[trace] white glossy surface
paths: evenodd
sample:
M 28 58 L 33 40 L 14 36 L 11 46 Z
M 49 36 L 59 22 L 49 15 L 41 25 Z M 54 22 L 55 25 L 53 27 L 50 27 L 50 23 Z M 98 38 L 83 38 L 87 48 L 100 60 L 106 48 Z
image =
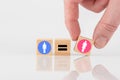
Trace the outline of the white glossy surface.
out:
M 93 56 L 86 58 L 78 56 L 65 57 L 37 57 L 33 55 L 18 55 L 20 56 L 14 55 L 16 56 L 0 56 L 0 80 L 77 80 L 75 79 L 82 80 L 119 80 L 120 78 L 119 76 L 120 72 L 119 70 L 120 66 L 120 57 L 116 56 L 106 56 L 108 57 L 100 56 Z M 75 63 L 76 59 L 79 67 L 79 69 L 76 69 L 75 64 Z M 94 79 L 96 78 L 101 78 L 99 79 Z M 54 62 L 55 61 L 57 62 Z M 116 79 L 117 78 L 119 79 Z
M 39 38 L 48 38 L 52 39 L 61 38 L 70 38 L 69 34 L 66 28 L 65 29 L 64 18 L 64 5 L 63 0 L 12 0 L 0 0 L 0 80 L 59 80 L 68 79 L 66 76 L 70 76 L 73 78 L 70 78 L 70 79 L 75 80 L 75 78 L 79 80 L 94 80 L 95 75 L 96 76 L 102 79 L 98 79 L 99 80 L 117 80 L 112 76 L 113 77 L 109 77 L 113 74 L 116 77 L 120 79 L 120 69 L 119 71 L 120 65 L 120 42 L 119 44 L 120 39 L 119 34 L 120 36 L 120 28 L 116 31 L 113 37 L 106 47 L 102 49 L 99 50 L 94 47 L 93 48 L 91 52 L 92 52 L 92 56 L 90 57 L 90 61 L 87 65 L 91 64 L 91 68 L 89 65 L 88 67 L 90 71 L 86 73 L 82 73 L 78 74 L 75 72 L 74 61 L 81 56 L 76 55 L 72 55 L 70 61 L 70 65 L 65 65 L 68 67 L 61 66 L 64 71 L 56 71 L 55 72 L 54 67 L 55 66 L 49 67 L 49 71 L 45 71 L 37 70 L 37 57 L 35 56 L 36 48 L 36 40 Z M 79 19 L 81 26 L 81 35 L 85 37 L 92 38 L 93 32 L 95 27 L 97 23 L 100 19 L 103 14 L 103 12 L 99 14 L 94 13 L 84 9 L 84 8 L 80 7 L 80 19 Z M 110 76 L 106 74 L 103 72 L 100 73 L 101 69 L 104 71 L 104 68 L 102 67 L 101 66 L 95 67 L 97 65 L 103 65 L 107 70 L 111 72 Z M 74 53 L 73 49 L 75 45 L 75 42 L 72 42 L 71 53 L 73 52 Z M 47 66 L 46 61 L 42 63 L 45 64 L 41 67 L 45 69 L 48 67 L 44 68 L 43 66 Z M 95 69 L 97 71 L 93 77 L 92 73 Z M 80 70 L 80 71 L 84 71 L 87 67 L 85 68 Z M 62 66 L 63 65 L 64 65 L 61 60 L 60 62 Z M 42 64 L 41 60 L 39 64 Z M 54 65 L 54 62 L 52 62 L 53 64 L 51 65 Z M 53 69 L 50 71 L 51 67 Z M 101 78 L 101 73 L 103 77 Z M 85 60 L 80 60 L 81 61 L 85 62 L 83 61 Z M 54 57 L 52 60 L 54 61 Z M 51 59 L 50 60 L 49 62 L 51 62 Z M 89 60 L 86 61 L 89 62 Z M 67 71 L 64 70 L 67 69 Z M 69 70 L 70 67 L 70 72 Z

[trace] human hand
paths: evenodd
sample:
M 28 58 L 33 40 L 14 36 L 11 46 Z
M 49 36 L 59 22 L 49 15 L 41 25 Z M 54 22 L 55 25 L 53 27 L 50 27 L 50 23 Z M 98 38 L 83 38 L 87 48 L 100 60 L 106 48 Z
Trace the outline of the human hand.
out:
M 80 33 L 80 29 L 78 20 L 79 16 L 79 8 L 78 10 L 79 6 L 77 5 L 81 4 L 81 5 L 89 10 L 93 11 L 94 12 L 98 12 L 96 13 L 100 12 L 106 8 L 106 10 L 103 16 L 96 27 L 96 30 L 95 28 L 93 36 L 94 44 L 97 48 L 103 48 L 108 42 L 118 27 L 120 23 L 120 0 L 64 0 L 65 8 L 65 23 L 70 34 L 73 40 L 77 40 Z

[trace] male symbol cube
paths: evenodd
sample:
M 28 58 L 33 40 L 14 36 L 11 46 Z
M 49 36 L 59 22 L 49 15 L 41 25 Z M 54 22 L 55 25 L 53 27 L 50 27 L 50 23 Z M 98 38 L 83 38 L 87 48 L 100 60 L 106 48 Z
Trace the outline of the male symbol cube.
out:
M 38 39 L 37 42 L 37 46 L 36 50 L 37 48 L 36 53 L 38 55 L 52 55 L 52 47 L 53 41 L 49 39 Z
M 79 37 L 74 50 L 77 52 L 78 52 L 85 55 L 90 55 L 90 52 L 92 48 L 93 42 L 92 40 L 84 37 L 79 36 L 81 37 Z

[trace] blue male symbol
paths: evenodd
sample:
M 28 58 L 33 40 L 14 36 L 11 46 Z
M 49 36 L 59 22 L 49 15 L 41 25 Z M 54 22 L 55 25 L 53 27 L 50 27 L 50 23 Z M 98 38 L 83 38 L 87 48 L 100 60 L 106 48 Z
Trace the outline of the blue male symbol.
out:
M 51 44 L 47 41 L 43 41 L 38 44 L 38 49 L 39 53 L 44 54 L 48 54 L 51 50 Z

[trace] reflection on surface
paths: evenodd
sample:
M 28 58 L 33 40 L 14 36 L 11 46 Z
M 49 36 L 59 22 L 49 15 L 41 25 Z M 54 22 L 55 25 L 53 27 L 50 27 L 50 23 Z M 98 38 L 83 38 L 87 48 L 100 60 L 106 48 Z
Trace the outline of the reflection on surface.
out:
M 78 72 L 74 71 L 71 72 L 66 76 L 62 79 L 64 80 L 77 80 L 78 76 L 79 76 Z
M 37 66 L 36 67 L 38 71 L 70 71 L 70 56 L 53 56 L 55 57 L 51 56 L 37 56 L 37 60 L 36 63 L 37 61 Z
M 54 70 L 57 71 L 69 71 L 70 69 L 70 56 L 55 56 L 54 61 Z
M 38 71 L 52 71 L 52 57 L 48 56 L 37 56 L 37 62 L 36 60 L 37 64 L 37 67 L 36 67 Z
M 88 78 L 84 78 L 84 77 L 88 77 L 88 74 L 90 75 L 91 72 L 92 74 L 94 79 L 97 80 L 119 80 L 109 72 L 105 67 L 101 65 L 96 65 L 92 70 L 90 59 L 90 57 L 88 56 L 80 58 L 79 58 L 75 60 L 74 61 L 76 71 L 72 71 L 62 79 L 65 80 L 92 80 Z M 86 75 L 82 75 L 81 77 L 81 74 L 85 74 Z M 89 71 L 90 73 L 87 72 Z M 88 73 L 86 74 L 84 73 Z
M 64 74 L 64 70 L 65 71 L 69 74 L 64 77 L 62 77 L 63 79 L 61 80 L 119 80 L 114 76 L 102 65 L 99 65 L 103 63 L 103 62 L 98 64 L 98 62 L 99 61 L 96 61 L 96 59 L 99 57 L 95 57 L 94 56 L 96 62 L 97 64 L 94 65 L 94 66 L 91 64 L 94 63 L 90 61 L 93 61 L 93 57 L 91 56 L 87 56 L 81 57 L 81 56 L 78 58 L 77 59 L 69 56 L 37 56 L 37 67 L 36 67 L 38 71 L 54 71 L 58 73 L 58 71 L 62 71 Z M 94 67 L 92 69 L 92 65 Z M 71 65 L 75 64 L 74 65 L 74 66 Z M 105 59 L 106 61 L 106 56 Z M 101 57 L 100 60 L 102 59 Z
M 101 65 L 96 65 L 98 66 L 95 66 L 92 72 L 95 79 L 98 80 L 119 80 L 109 72 L 105 67 Z
M 90 58 L 89 56 L 83 56 L 85 57 L 79 58 L 75 60 L 74 61 L 75 68 L 77 72 L 82 73 L 87 72 L 92 70 Z

